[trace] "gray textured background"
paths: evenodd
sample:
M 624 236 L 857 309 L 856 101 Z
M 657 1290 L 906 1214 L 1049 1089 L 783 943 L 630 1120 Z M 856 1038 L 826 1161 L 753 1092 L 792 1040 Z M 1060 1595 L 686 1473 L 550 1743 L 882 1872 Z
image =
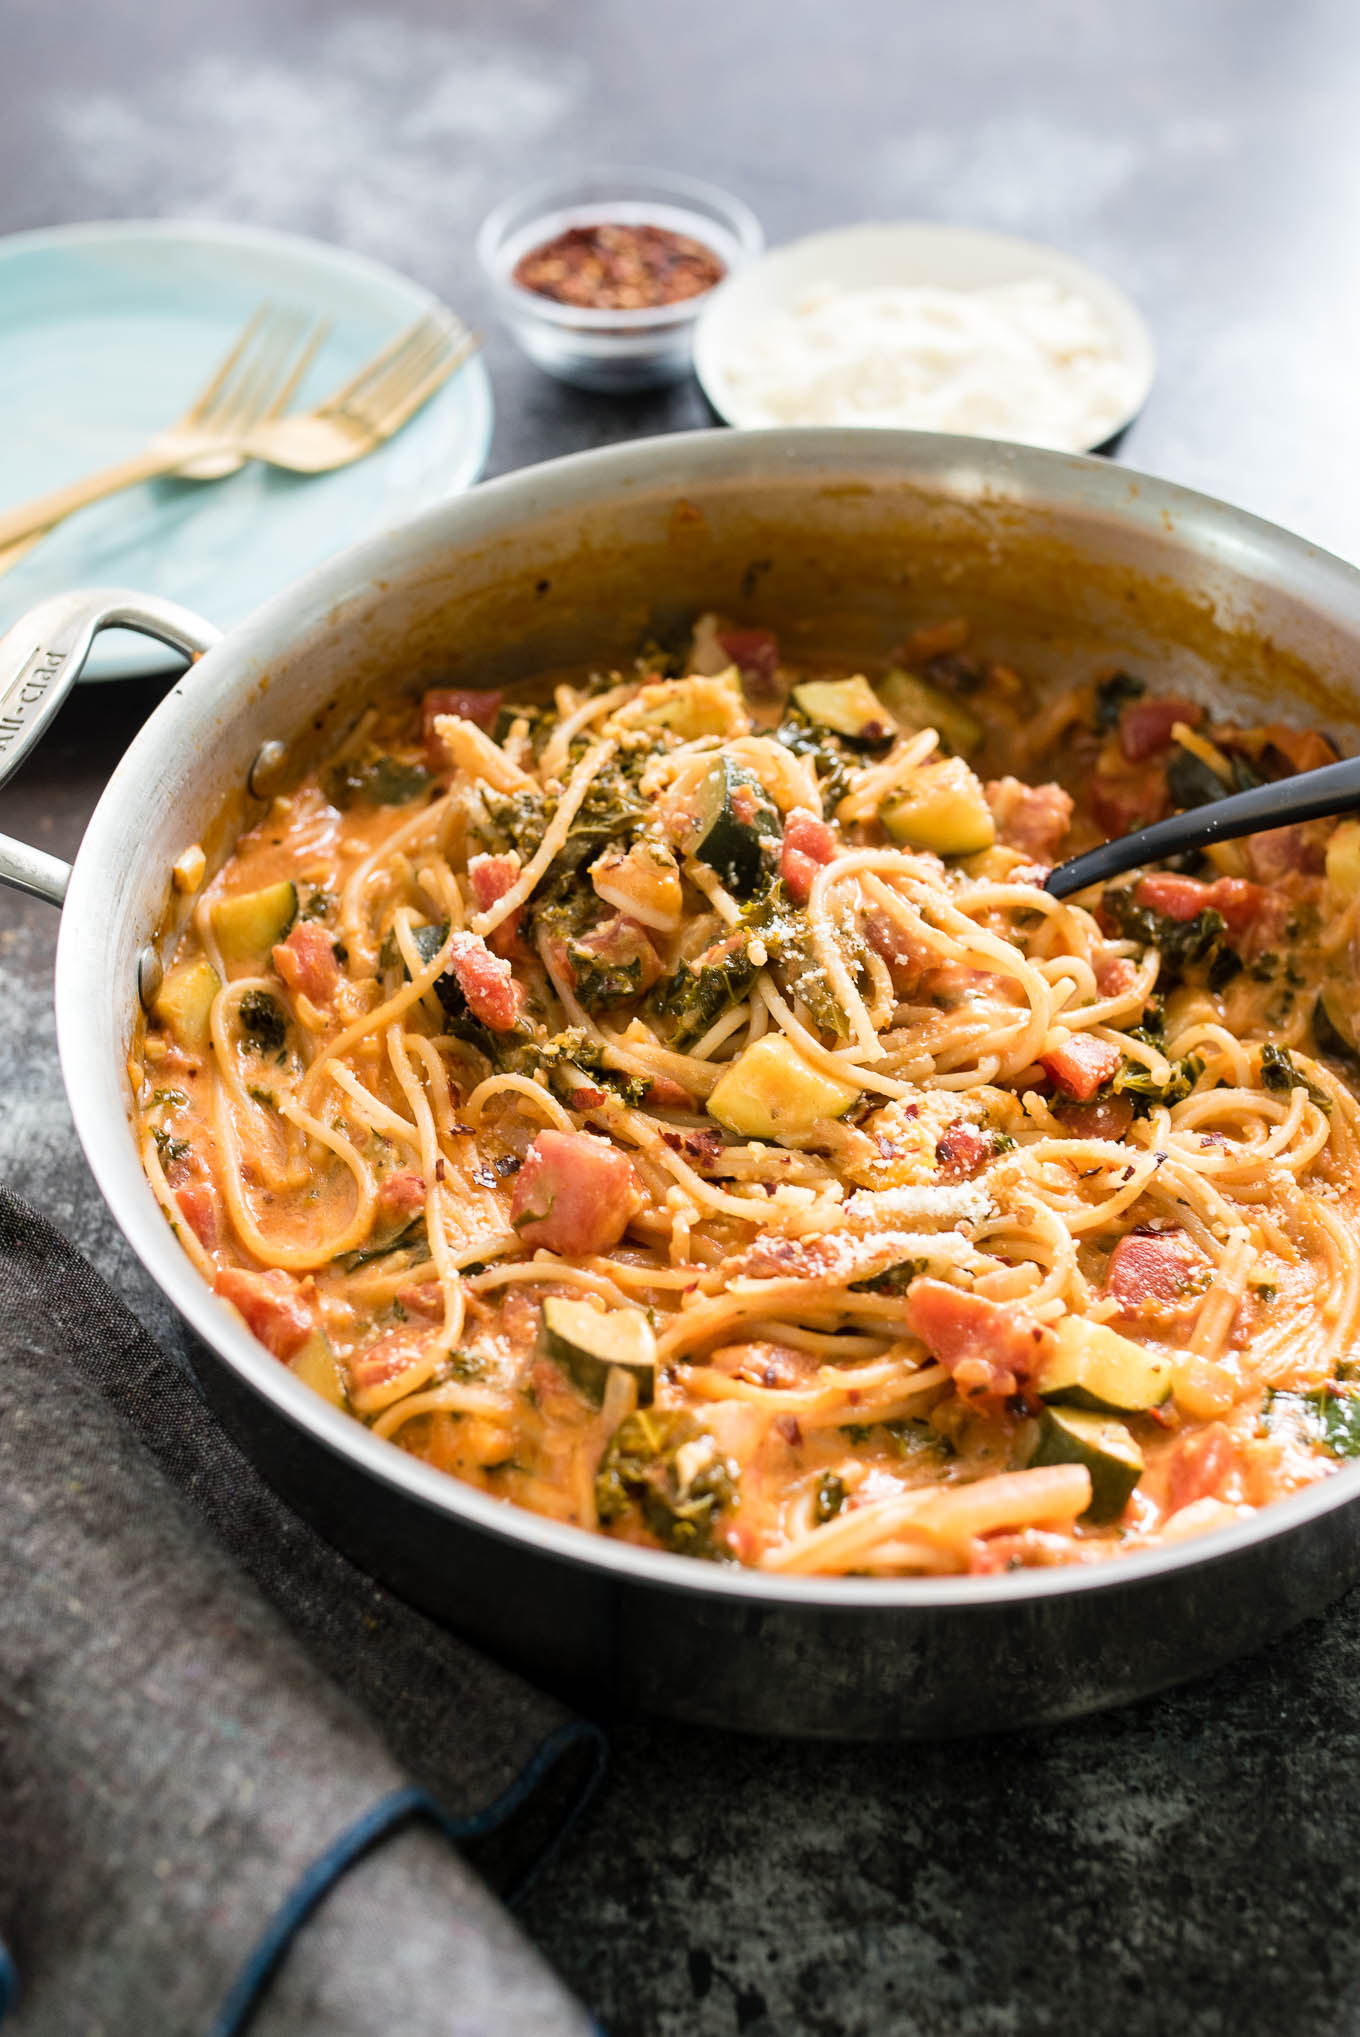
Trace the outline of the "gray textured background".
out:
M 1161 375 L 1121 457 L 1243 503 L 1353 557 L 1360 555 L 1356 321 L 1360 16 L 1353 1 L 847 0 L 396 0 L 379 14 L 295 1 L 0 0 L 0 229 L 90 217 L 182 213 L 256 220 L 333 237 L 405 267 L 475 318 L 483 315 L 469 244 L 481 212 L 530 174 L 609 158 L 684 167 L 731 185 L 757 208 L 772 239 L 865 216 L 939 217 L 1046 237 L 1103 266 L 1144 304 L 1160 347 Z M 975 2037 L 1028 2032 L 1259 2037 L 1359 2029 L 1360 1607 L 1352 1597 L 1334 1616 L 1205 1686 L 1059 1732 L 948 1749 L 798 1749 L 637 1722 L 617 1731 L 614 1777 L 592 1819 L 534 1896 L 526 1922 L 617 2037 L 726 2037 L 730 2032 Z M 53 915 L 0 897 L 0 1172 L 72 1234 L 154 1325 L 158 1307 L 87 1180 L 59 1086 L 50 1010 Z M 115 756 L 160 689 L 129 683 L 81 691 L 42 755 L 0 799 L 0 826 L 69 851 Z M 492 329 L 488 351 L 499 411 L 492 470 L 626 435 L 708 422 L 695 388 L 615 404 L 540 380 Z

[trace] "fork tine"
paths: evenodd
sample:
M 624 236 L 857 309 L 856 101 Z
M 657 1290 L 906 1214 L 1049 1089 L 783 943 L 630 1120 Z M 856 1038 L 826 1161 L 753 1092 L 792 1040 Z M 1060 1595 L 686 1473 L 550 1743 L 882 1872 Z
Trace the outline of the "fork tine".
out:
M 284 380 L 273 401 L 258 421 L 270 420 L 282 415 L 287 408 L 319 350 L 331 333 L 332 323 L 329 319 L 319 319 L 315 321 L 298 354 L 291 374 Z
M 180 422 L 187 426 L 198 422 L 204 412 L 213 405 L 245 352 L 253 343 L 259 329 L 272 314 L 272 307 L 267 303 L 262 303 L 250 314 L 237 339 L 205 385 L 194 398 Z
M 407 390 L 418 383 L 457 343 L 453 336 L 441 326 L 432 325 L 419 341 L 394 360 L 354 398 L 350 399 L 345 406 L 347 414 L 366 424 L 372 424 L 403 399 Z
M 384 370 L 409 348 L 418 342 L 434 321 L 434 313 L 426 312 L 412 324 L 397 334 L 371 357 L 344 383 L 326 397 L 318 407 L 322 413 L 344 409 L 372 378 Z
M 481 346 L 480 338 L 469 329 L 464 340 L 444 354 L 422 379 L 411 385 L 386 413 L 371 421 L 371 427 L 379 439 L 384 440 L 393 435 L 438 389 Z
M 323 411 L 343 411 L 353 415 L 359 402 L 369 408 L 374 385 L 392 375 L 409 373 L 409 355 L 424 351 L 436 338 L 447 340 L 468 330 L 458 315 L 442 303 L 418 318 L 384 346 L 321 405 Z
M 230 433 L 246 430 L 261 418 L 297 347 L 306 322 L 303 313 L 279 311 L 250 352 L 210 416 L 209 423 Z

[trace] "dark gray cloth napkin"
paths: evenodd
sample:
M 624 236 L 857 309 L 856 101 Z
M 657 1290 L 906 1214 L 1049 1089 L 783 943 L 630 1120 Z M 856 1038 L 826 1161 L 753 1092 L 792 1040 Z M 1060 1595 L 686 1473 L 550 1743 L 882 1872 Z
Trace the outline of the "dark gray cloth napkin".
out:
M 0 1996 L 15 1993 L 3 2037 L 376 2037 L 582 2036 L 594 2027 L 501 1908 L 484 1875 L 505 1891 L 564 1830 L 599 1776 L 601 1735 L 377 1587 L 296 1519 L 217 1427 L 194 1386 L 73 1248 L 22 1200 L 0 1188 L 0 1941 Z

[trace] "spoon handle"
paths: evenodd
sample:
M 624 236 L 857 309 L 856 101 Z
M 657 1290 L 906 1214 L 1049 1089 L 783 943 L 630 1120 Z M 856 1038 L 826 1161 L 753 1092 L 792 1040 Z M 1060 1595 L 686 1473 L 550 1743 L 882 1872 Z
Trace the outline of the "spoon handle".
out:
M 1360 810 L 1360 758 L 1351 758 L 1210 802 L 1121 837 L 1053 868 L 1044 887 L 1054 897 L 1062 898 L 1142 866 L 1264 830 Z

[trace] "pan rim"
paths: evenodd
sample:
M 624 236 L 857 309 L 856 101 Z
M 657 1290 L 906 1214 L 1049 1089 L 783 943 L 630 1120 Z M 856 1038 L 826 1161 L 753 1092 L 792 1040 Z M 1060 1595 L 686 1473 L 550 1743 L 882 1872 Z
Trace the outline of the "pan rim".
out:
M 677 1594 L 820 1612 L 933 1612 L 1032 1605 L 1085 1594 L 1144 1590 L 1188 1569 L 1207 1570 L 1301 1531 L 1313 1521 L 1360 1500 L 1360 1463 L 1346 1467 L 1232 1527 L 1127 1557 L 984 1577 L 916 1578 L 805 1577 L 709 1563 L 611 1540 L 488 1496 L 409 1455 L 318 1397 L 258 1344 L 204 1282 L 175 1239 L 146 1181 L 124 1109 L 113 1115 L 100 1084 L 109 1055 L 109 999 L 88 994 L 88 928 L 109 906 L 118 818 L 127 800 L 161 779 L 158 765 L 175 747 L 187 682 L 181 680 L 149 717 L 108 781 L 78 851 L 58 939 L 55 982 L 59 1055 L 75 1127 L 98 1188 L 133 1250 L 160 1290 L 218 1360 L 295 1427 L 367 1478 L 496 1539 L 629 1585 Z M 191 672 L 196 691 L 220 681 L 219 698 L 244 701 L 264 667 L 315 618 L 403 571 L 426 538 L 483 543 L 551 503 L 557 510 L 607 489 L 738 474 L 745 454 L 785 463 L 791 475 L 919 468 L 932 479 L 945 472 L 999 500 L 1018 485 L 1021 500 L 1070 498 L 1073 473 L 1106 511 L 1144 523 L 1208 524 L 1205 550 L 1272 557 L 1290 584 L 1319 576 L 1360 639 L 1360 571 L 1307 540 L 1212 497 L 1093 457 L 945 434 L 797 427 L 757 431 L 697 430 L 576 453 L 502 476 L 344 551 L 277 596 L 205 654 Z

